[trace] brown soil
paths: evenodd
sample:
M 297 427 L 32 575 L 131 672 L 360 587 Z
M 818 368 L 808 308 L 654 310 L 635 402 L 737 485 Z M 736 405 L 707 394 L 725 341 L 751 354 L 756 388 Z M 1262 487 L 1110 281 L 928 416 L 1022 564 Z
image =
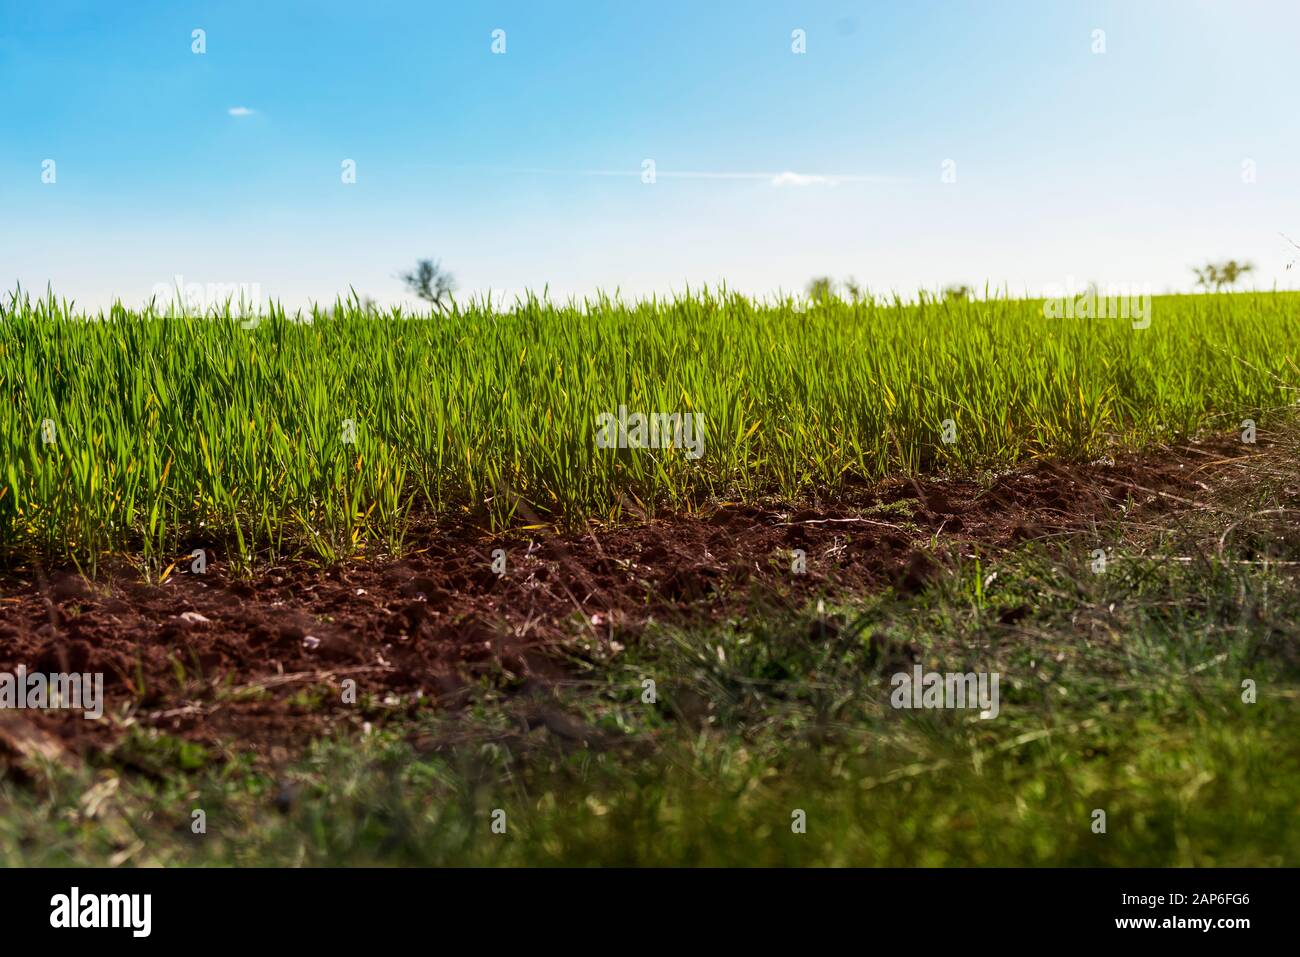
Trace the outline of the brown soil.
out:
M 705 513 L 563 536 L 533 532 L 491 537 L 465 529 L 433 528 L 410 539 L 418 550 L 399 560 L 322 568 L 302 562 L 265 569 L 251 581 L 232 577 L 217 559 L 203 575 L 188 573 L 186 561 L 160 586 L 122 575 L 92 582 L 68 571 L 23 570 L 0 581 L 0 672 L 104 672 L 107 708 L 99 722 L 68 711 L 20 711 L 20 731 L 0 729 L 0 750 L 23 750 L 11 738 L 27 729 L 80 751 L 111 745 L 131 722 L 209 744 L 234 738 L 263 748 L 300 743 L 340 724 L 360 726 L 365 709 L 341 701 L 344 680 L 355 679 L 358 695 L 455 707 L 460 689 L 487 676 L 515 687 L 544 684 L 565 674 L 564 656 L 600 641 L 632 642 L 647 620 L 695 622 L 886 586 L 907 594 L 923 587 L 952 548 L 996 550 L 1030 539 L 1113 521 L 1126 503 L 1154 512 L 1185 507 L 1203 494 L 1212 476 L 1248 454 L 1239 442 L 1219 440 L 1084 466 L 1041 462 L 986 481 L 896 479 L 832 505 L 727 505 Z M 490 568 L 495 547 L 507 551 L 507 573 L 499 578 Z M 791 573 L 793 549 L 806 551 L 807 574 Z

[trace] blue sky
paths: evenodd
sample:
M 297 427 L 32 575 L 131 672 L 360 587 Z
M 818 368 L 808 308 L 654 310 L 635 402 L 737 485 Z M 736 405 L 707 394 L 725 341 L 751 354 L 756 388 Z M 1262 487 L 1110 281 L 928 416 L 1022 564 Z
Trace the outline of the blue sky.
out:
M 439 257 L 455 274 L 459 293 L 550 288 L 553 295 L 666 293 L 718 280 L 755 295 L 800 288 L 812 275 L 854 276 L 874 291 L 908 293 L 957 281 L 1035 292 L 1073 280 L 1190 288 L 1190 264 L 1231 256 L 1256 262 L 1255 286 L 1300 287 L 1300 265 L 1279 232 L 1300 240 L 1300 3 L 1234 0 L 921 2 L 404 2 L 90 2 L 1 0 L 0 18 L 0 286 L 46 287 L 88 306 L 141 301 L 160 283 L 245 283 L 295 306 L 353 287 L 385 303 L 405 298 L 395 274 L 421 256 Z M 806 54 L 792 53 L 792 30 L 806 31 Z M 192 30 L 206 31 L 206 53 L 192 53 Z M 356 161 L 356 183 L 341 182 L 343 160 Z M 643 160 L 655 161 L 657 182 L 641 182 Z M 506 53 L 491 52 L 494 29 L 505 30 Z M 56 182 L 42 183 L 44 160 L 55 160 Z M 1105 53 L 1093 53 L 1093 30 L 1105 30 Z M 954 161 L 956 182 L 943 182 L 944 160 Z

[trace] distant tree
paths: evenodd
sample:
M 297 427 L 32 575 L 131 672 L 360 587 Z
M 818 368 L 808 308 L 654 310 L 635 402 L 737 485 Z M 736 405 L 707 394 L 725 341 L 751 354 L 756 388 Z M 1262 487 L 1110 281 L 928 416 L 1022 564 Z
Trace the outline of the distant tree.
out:
M 944 289 L 943 294 L 945 300 L 953 301 L 960 300 L 969 300 L 973 295 L 973 290 L 968 285 L 962 284 L 951 284 Z
M 833 278 L 822 276 L 811 279 L 807 286 L 807 294 L 810 299 L 817 303 L 825 302 L 835 297 L 835 284 Z
M 1208 263 L 1202 268 L 1193 267 L 1193 271 L 1197 277 L 1197 284 L 1208 291 L 1212 287 L 1217 293 L 1225 286 L 1232 286 L 1245 274 L 1254 270 L 1253 264 L 1245 261 L 1239 263 L 1235 260 L 1229 260 L 1224 263 Z
M 1234 285 L 1241 276 L 1254 270 L 1254 264 L 1247 262 L 1238 263 L 1234 260 L 1230 260 L 1220 268 L 1220 277 L 1223 284 L 1229 286 Z
M 419 261 L 414 269 L 400 275 L 401 279 L 415 296 L 432 304 L 440 313 L 444 312 L 451 301 L 451 295 L 454 289 L 454 280 L 451 274 L 443 269 L 437 260 L 424 259 Z

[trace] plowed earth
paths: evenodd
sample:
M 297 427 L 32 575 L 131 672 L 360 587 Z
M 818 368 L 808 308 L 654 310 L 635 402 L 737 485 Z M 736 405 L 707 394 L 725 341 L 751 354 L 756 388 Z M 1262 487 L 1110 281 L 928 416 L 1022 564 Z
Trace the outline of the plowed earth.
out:
M 253 578 L 234 577 L 216 554 L 203 575 L 189 573 L 187 559 L 159 586 L 125 572 L 91 581 L 64 569 L 17 568 L 0 577 L 0 672 L 103 672 L 106 716 L 96 722 L 70 711 L 0 711 L 0 753 L 31 750 L 33 740 L 73 754 L 111 745 L 132 722 L 206 744 L 235 739 L 254 747 L 284 747 L 366 719 L 360 709 L 342 701 L 345 680 L 353 679 L 360 695 L 455 709 L 464 687 L 492 675 L 513 687 L 540 686 L 566 674 L 566 658 L 602 641 L 633 642 L 647 621 L 706 622 L 765 607 L 788 607 L 889 586 L 905 596 L 923 587 L 954 549 L 990 553 L 1033 539 L 1112 522 L 1123 514 L 1154 514 L 1190 507 L 1210 490 L 1219 474 L 1261 450 L 1224 438 L 1084 465 L 1045 461 L 983 480 L 894 480 L 829 502 L 722 505 L 700 513 L 563 535 L 535 531 L 493 536 L 465 527 L 428 527 L 407 539 L 414 550 L 400 558 L 321 567 L 306 562 L 261 568 Z M 506 550 L 505 575 L 492 571 L 492 551 Z M 806 554 L 806 574 L 791 572 L 796 549 Z

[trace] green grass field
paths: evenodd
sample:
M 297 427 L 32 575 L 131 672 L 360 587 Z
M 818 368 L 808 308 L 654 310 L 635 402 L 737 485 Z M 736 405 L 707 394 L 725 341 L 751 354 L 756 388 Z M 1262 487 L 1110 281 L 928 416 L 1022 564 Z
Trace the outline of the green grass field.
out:
M 247 330 L 236 317 L 80 316 L 53 300 L 12 299 L 0 316 L 0 444 L 0 555 L 42 555 L 91 562 L 108 553 L 133 553 L 154 564 L 187 551 L 196 532 L 221 539 L 236 558 L 304 552 L 332 561 L 364 548 L 397 550 L 411 518 L 465 514 L 496 527 L 539 521 L 572 525 L 586 518 L 617 519 L 628 507 L 688 509 L 708 499 L 833 494 L 847 483 L 893 473 L 998 466 L 1045 454 L 1087 459 L 1119 444 L 1169 442 L 1208 427 L 1231 430 L 1246 416 L 1261 421 L 1296 399 L 1299 294 L 1156 296 L 1148 329 L 1120 319 L 1045 319 L 1041 301 L 971 301 L 851 305 L 835 300 L 803 311 L 703 293 L 671 302 L 552 304 L 534 299 L 502 312 L 474 306 L 445 317 L 365 314 L 348 304 L 296 324 L 278 313 Z M 705 418 L 705 454 L 694 461 L 678 450 L 601 450 L 594 443 L 597 415 L 622 407 L 645 412 L 692 412 Z M 951 420 L 956 442 L 942 442 L 943 421 Z
M 220 542 L 234 575 L 254 576 L 274 559 L 300 556 L 325 566 L 410 548 L 440 519 L 530 530 L 641 522 L 643 515 L 777 495 L 789 502 L 841 503 L 858 487 L 898 473 L 983 476 L 1036 457 L 1078 461 L 1257 426 L 1272 451 L 1242 455 L 1244 474 L 1166 512 L 1116 514 L 1104 524 L 1001 551 L 948 547 L 937 532 L 908 526 L 943 571 L 919 593 L 883 588 L 831 596 L 823 611 L 756 600 L 740 614 L 641 623 L 616 654 L 555 643 L 562 678 L 523 694 L 517 674 L 480 674 L 453 711 L 368 690 L 337 732 L 277 755 L 230 740 L 202 743 L 150 723 L 143 699 L 113 709 L 114 734 L 74 761 L 21 760 L 21 775 L 0 769 L 0 863 L 13 864 L 442 864 L 1293 865 L 1300 861 L 1293 797 L 1300 792 L 1300 543 L 1294 529 L 1300 293 L 1155 297 L 1148 329 L 1120 319 L 1046 319 L 1041 301 L 824 302 L 804 309 L 700 292 L 672 302 L 553 304 L 533 299 L 506 311 L 472 306 L 445 316 L 369 313 L 346 303 L 303 319 L 76 314 L 62 303 L 13 298 L 0 312 L 0 561 L 18 570 L 124 559 L 151 580 L 197 544 Z M 955 711 L 895 711 L 881 639 L 916 647 L 927 667 L 998 672 L 1005 678 L 997 721 Z M 597 449 L 596 417 L 619 408 L 703 415 L 705 451 Z M 299 714 L 324 713 L 338 691 L 322 680 L 290 690 Z M 220 705 L 223 686 L 198 687 L 181 665 L 176 682 L 196 710 Z M 582 731 L 580 742 L 528 718 L 540 699 Z M 1115 545 L 1110 572 L 1092 574 L 1088 556 L 1100 540 Z M 221 621 L 193 638 L 195 648 L 239 624 Z M 657 702 L 640 697 L 647 674 L 659 683 Z M 57 621 L 81 621 L 75 594 Z

